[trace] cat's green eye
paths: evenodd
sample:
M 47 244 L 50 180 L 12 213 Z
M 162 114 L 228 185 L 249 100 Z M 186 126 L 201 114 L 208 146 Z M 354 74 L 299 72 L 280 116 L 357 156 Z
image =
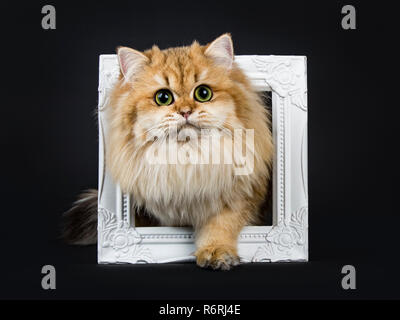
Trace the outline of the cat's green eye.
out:
M 156 92 L 154 99 L 158 106 L 166 106 L 172 104 L 174 100 L 173 98 L 173 94 L 167 89 L 161 89 Z
M 205 102 L 210 101 L 213 95 L 212 91 L 208 86 L 204 85 L 201 85 L 197 87 L 194 92 L 194 97 L 197 101 L 201 102 Z

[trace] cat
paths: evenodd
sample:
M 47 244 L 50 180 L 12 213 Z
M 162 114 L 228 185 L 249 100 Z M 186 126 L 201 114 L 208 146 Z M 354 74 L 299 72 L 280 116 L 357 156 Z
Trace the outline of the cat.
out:
M 114 179 L 124 192 L 132 195 L 134 209 L 143 212 L 163 226 L 193 226 L 195 233 L 197 266 L 226 270 L 240 263 L 237 248 L 238 235 L 245 225 L 257 225 L 260 220 L 259 209 L 268 192 L 274 148 L 270 126 L 270 117 L 260 97 L 244 73 L 235 62 L 231 34 L 224 34 L 204 47 L 194 40 L 192 45 L 161 50 L 156 46 L 143 52 L 126 47 L 118 47 L 117 52 L 120 69 L 120 77 L 111 93 L 108 114 L 110 126 L 107 138 L 106 165 Z M 66 215 L 65 237 L 70 243 L 87 244 L 96 242 L 96 216 L 97 190 L 91 190 L 80 198 Z M 223 155 L 233 158 L 232 162 L 180 163 L 154 163 L 158 153 L 184 150 L 185 154 L 196 155 L 207 158 L 223 151 Z M 252 166 L 246 174 L 236 174 L 237 157 L 243 156 L 242 150 L 236 151 L 240 145 L 252 159 Z M 238 130 L 253 130 L 252 144 L 245 140 L 236 141 L 234 133 Z M 201 143 L 211 138 L 221 139 L 222 143 L 206 148 Z

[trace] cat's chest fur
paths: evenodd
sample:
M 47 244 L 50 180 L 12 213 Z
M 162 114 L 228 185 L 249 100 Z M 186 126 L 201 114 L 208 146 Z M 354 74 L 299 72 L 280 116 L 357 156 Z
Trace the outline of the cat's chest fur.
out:
M 165 150 L 175 150 L 171 145 L 161 144 L 154 144 L 142 158 L 135 162 L 135 173 L 132 193 L 135 204 L 139 207 L 143 207 L 157 217 L 163 225 L 195 225 L 200 223 L 221 210 L 227 201 L 232 201 L 233 191 L 237 178 L 234 173 L 234 168 L 232 164 L 226 164 L 222 158 L 215 162 L 210 156 L 220 151 L 214 150 L 213 145 L 209 148 L 199 148 L 188 145 L 179 144 L 178 149 L 184 147 L 180 154 L 184 151 L 186 155 L 199 158 L 194 159 L 194 163 L 187 162 L 182 164 L 178 154 L 178 162 L 171 164 L 171 158 L 168 163 L 158 163 L 160 158 L 154 159 L 153 155 L 155 151 L 159 155 Z M 201 156 L 209 159 L 208 163 L 198 163 Z

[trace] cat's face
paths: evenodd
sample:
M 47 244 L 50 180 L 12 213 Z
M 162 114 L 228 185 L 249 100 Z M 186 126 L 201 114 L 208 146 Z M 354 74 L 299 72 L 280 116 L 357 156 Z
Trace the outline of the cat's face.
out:
M 230 76 L 233 62 L 233 51 L 231 39 L 228 35 L 223 35 L 208 46 L 201 46 L 196 42 L 188 47 L 174 48 L 161 51 L 157 46 L 143 53 L 127 48 L 119 48 L 118 53 L 121 70 L 124 76 L 124 91 L 121 95 L 121 114 L 125 116 L 125 132 L 138 144 L 149 143 L 155 136 L 159 139 L 165 138 L 171 133 L 171 129 L 179 133 L 181 129 L 193 131 L 200 135 L 202 129 L 211 129 L 220 130 L 243 127 L 237 113 L 237 100 L 240 99 L 241 85 Z

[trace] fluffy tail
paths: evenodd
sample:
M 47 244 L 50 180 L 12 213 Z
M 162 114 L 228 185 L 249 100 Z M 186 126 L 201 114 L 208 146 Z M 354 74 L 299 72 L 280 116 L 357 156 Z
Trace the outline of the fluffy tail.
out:
M 71 209 L 64 213 L 63 218 L 63 228 L 62 237 L 67 243 L 77 245 L 89 245 L 97 243 L 97 213 L 98 191 L 93 189 L 91 189 L 82 193 Z

